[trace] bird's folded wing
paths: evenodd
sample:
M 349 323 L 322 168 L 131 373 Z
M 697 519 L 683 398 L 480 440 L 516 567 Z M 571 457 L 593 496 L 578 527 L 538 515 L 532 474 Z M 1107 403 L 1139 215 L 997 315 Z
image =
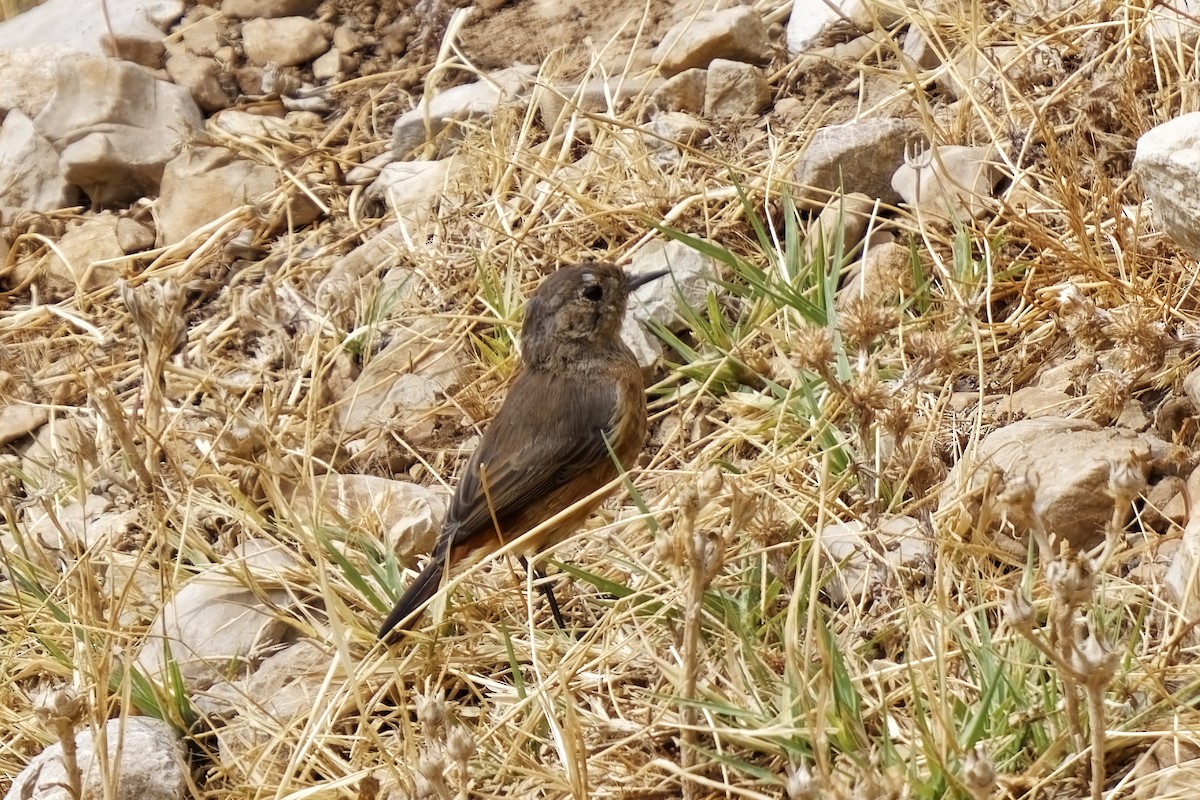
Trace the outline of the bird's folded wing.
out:
M 617 388 L 550 376 L 540 372 L 525 372 L 518 376 L 507 401 L 487 429 L 481 442 L 460 478 L 443 530 L 452 531 L 454 541 L 442 543 L 449 549 L 468 540 L 498 519 L 502 527 L 546 494 L 560 488 L 582 472 L 611 459 L 607 438 L 611 438 L 616 414 Z M 537 407 L 516 407 L 512 401 L 513 396 L 537 398 Z M 518 381 L 527 384 L 523 392 L 515 392 Z

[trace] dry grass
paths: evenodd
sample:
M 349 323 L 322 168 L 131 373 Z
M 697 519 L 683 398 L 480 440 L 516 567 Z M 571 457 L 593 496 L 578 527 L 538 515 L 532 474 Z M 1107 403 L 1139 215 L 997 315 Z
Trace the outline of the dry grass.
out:
M 395 258 L 415 283 L 409 295 L 379 292 L 377 275 L 347 280 L 336 297 L 318 297 L 317 285 L 340 256 L 376 230 L 375 212 L 331 177 L 380 150 L 396 105 L 383 74 L 348 86 L 359 109 L 330 131 L 290 145 L 234 145 L 313 186 L 330 211 L 324 224 L 271 240 L 259 208 L 216 222 L 188 242 L 130 260 L 127 285 L 38 306 L 28 287 L 0 296 L 0 391 L 8 402 L 33 404 L 85 427 L 34 476 L 1 461 L 6 539 L 0 595 L 0 775 L 12 776 L 55 735 L 32 710 L 39 692 L 66 685 L 88 700 L 79 723 L 96 725 L 114 714 L 153 713 L 190 732 L 196 746 L 193 794 L 212 798 L 409 797 L 991 797 L 1164 796 L 1154 782 L 1177 768 L 1170 753 L 1193 752 L 1200 727 L 1191 627 L 1156 582 L 1137 582 L 1129 571 L 1178 534 L 1131 533 L 1098 576 L 1073 575 L 1084 594 L 1057 594 L 1042 553 L 1008 550 L 936 508 L 945 471 L 997 420 L 960 393 L 1003 394 L 1032 382 L 1040 368 L 1077 355 L 1096 390 L 1081 413 L 1109 424 L 1131 398 L 1156 406 L 1192 366 L 1178 346 L 1195 327 L 1194 266 L 1124 206 L 1141 201 L 1127 168 L 1139 133 L 1194 106 L 1195 59 L 1185 42 L 1146 45 L 1146 11 L 1130 4 L 1029 21 L 1008 5 L 903 12 L 948 62 L 997 44 L 1045 51 L 1045 69 L 972 81 L 955 107 L 931 80 L 914 84 L 889 43 L 854 63 L 789 65 L 778 93 L 800 93 L 819 71 L 863 112 L 912 91 L 931 139 L 944 143 L 998 143 L 1009 184 L 980 219 L 951 225 L 899 215 L 914 275 L 894 296 L 835 306 L 840 244 L 806 257 L 799 214 L 787 199 L 791 162 L 821 115 L 806 113 L 804 126 L 719 130 L 715 144 L 686 151 L 678 168 L 655 166 L 635 125 L 642 103 L 603 114 L 567 113 L 548 131 L 535 113 L 505 112 L 467 134 L 468 185 L 442 211 L 438 235 Z M 522 298 L 552 265 L 598 252 L 618 260 L 658 235 L 678 235 L 721 259 L 725 288 L 701 309 L 652 388 L 652 441 L 626 495 L 552 555 L 567 576 L 559 591 L 579 639 L 554 631 L 538 598 L 503 558 L 457 577 L 450 614 L 389 653 L 373 643 L 374 629 L 404 580 L 385 563 L 382 534 L 304 519 L 287 506 L 288 485 L 334 470 L 387 474 L 395 458 L 420 482 L 452 481 L 474 423 L 494 412 L 514 363 L 513 334 Z M 129 668 L 156 607 L 192 574 L 252 537 L 291 553 L 286 617 L 319 647 L 312 704 L 281 720 L 252 697 L 228 731 L 253 745 L 225 749 L 178 686 L 151 687 Z M 352 374 L 407 324 L 432 317 L 445 327 L 444 344 L 469 337 L 472 357 L 440 413 L 442 438 L 413 445 L 402 430 L 384 431 L 371 459 L 355 458 L 329 425 Z M 854 606 L 831 604 L 823 589 L 834 571 L 818 557 L 821 534 L 832 521 L 875 521 L 898 513 L 916 516 L 932 545 L 932 560 Z M 54 550 L 24 536 L 29 522 L 98 493 L 130 515 L 117 541 L 89 548 L 73 535 Z M 1104 680 L 1062 657 L 1077 614 L 1087 614 Z M 30 221 L 9 259 L 49 246 L 66 216 Z M 264 261 L 237 262 L 221 246 L 247 227 L 271 252 Z M 594 156 L 579 172 L 563 168 L 583 151 Z M 242 577 L 263 592 L 279 583 Z

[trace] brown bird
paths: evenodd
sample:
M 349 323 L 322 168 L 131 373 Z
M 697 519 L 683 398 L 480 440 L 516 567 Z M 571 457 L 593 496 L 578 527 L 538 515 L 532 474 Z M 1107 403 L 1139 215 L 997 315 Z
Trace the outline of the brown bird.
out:
M 446 568 L 497 549 L 599 489 L 618 474 L 616 463 L 631 464 L 643 445 L 647 424 L 644 384 L 637 360 L 619 336 L 630 291 L 667 273 L 663 271 L 630 276 L 614 264 L 584 263 L 559 269 L 544 279 L 527 305 L 521 332 L 522 363 L 506 398 L 461 475 L 430 562 L 407 589 L 381 627 L 379 637 L 390 642 L 398 631 L 410 628 L 439 587 Z M 583 522 L 603 498 L 598 497 L 528 543 L 525 549 L 532 554 L 565 538 Z M 562 621 L 550 590 L 544 587 L 557 621 Z

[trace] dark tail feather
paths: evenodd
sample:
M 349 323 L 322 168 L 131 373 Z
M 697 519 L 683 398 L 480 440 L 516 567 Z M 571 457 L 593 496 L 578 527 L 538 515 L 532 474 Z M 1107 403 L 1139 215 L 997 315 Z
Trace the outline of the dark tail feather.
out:
M 399 633 L 410 628 L 416 621 L 425 604 L 438 590 L 444 570 L 444 559 L 440 556 L 435 556 L 407 589 L 383 623 L 377 637 L 389 644 L 394 643 Z

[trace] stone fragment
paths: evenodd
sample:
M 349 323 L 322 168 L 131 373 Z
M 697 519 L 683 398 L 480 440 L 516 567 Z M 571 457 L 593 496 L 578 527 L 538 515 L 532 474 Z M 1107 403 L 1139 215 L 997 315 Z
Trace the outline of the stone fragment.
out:
M 79 2 L 75 0 L 48 0 L 40 5 L 32 6 L 0 24 L 0 51 L 50 46 L 66 48 L 96 56 L 113 55 L 112 49 L 105 51 L 105 39 L 110 49 L 115 43 L 121 51 L 118 55 L 124 59 L 126 50 L 132 55 L 145 55 L 146 47 L 161 54 L 164 27 L 155 23 L 167 20 L 167 24 L 183 14 L 182 0 L 107 0 L 103 3 Z M 9 74 L 5 73 L 5 83 L 10 80 Z
M 32 121 L 18 109 L 9 111 L 0 128 L 0 212 L 9 209 L 28 210 L 47 212 L 75 204 L 78 200 L 78 189 L 67 182 L 60 172 L 58 154 L 50 142 L 37 132 Z
M 1049 533 L 1079 549 L 1089 548 L 1102 541 L 1116 511 L 1119 525 L 1133 509 L 1116 507 L 1108 486 L 1113 468 L 1129 463 L 1143 470 L 1142 485 L 1146 484 L 1144 469 L 1170 456 L 1171 445 L 1155 437 L 1115 428 L 1103 428 L 1086 420 L 1049 417 L 1020 421 L 993 431 L 980 441 L 974 454 L 959 461 L 946 480 L 939 499 L 939 514 L 962 514 L 971 526 L 985 521 L 989 530 L 1001 532 L 1004 518 L 997 498 L 1006 491 L 1016 492 L 1021 483 L 1033 493 L 1032 507 Z M 1007 532 L 1022 541 L 1034 528 L 1031 520 L 1009 519 L 1015 527 Z
M 136 199 L 157 192 L 164 165 L 176 154 L 184 137 L 201 128 L 201 114 L 187 90 L 158 79 L 144 69 L 122 61 L 98 58 L 83 61 L 68 61 L 60 65 L 56 75 L 56 93 L 34 120 L 35 127 L 60 153 L 60 168 L 65 180 L 81 188 L 95 204 L 103 205 Z
M 929 215 L 947 218 L 972 218 L 983 212 L 986 199 L 991 198 L 993 189 L 1002 175 L 997 165 L 998 154 L 994 147 L 945 145 L 937 147 L 922 155 L 918 162 L 901 164 L 892 177 L 891 186 L 910 207 Z
M 343 53 L 336 48 L 331 48 L 324 54 L 314 60 L 312 64 L 313 77 L 317 80 L 322 82 L 335 79 L 345 70 L 348 59 Z
M 642 137 L 648 157 L 661 169 L 667 170 L 678 165 L 682 159 L 679 145 L 693 145 L 711 136 L 711 129 L 704 121 L 683 112 L 660 112 L 645 126 L 650 132 Z M 539 182 L 538 191 L 548 191 L 550 187 Z
M 683 70 L 669 79 L 651 94 L 651 104 L 660 111 L 666 112 L 677 111 L 695 113 L 702 113 L 704 108 L 708 71 L 697 68 Z
M 89 493 L 82 502 L 76 501 L 51 512 L 41 507 L 30 514 L 26 534 L 27 539 L 49 549 L 49 554 L 74 554 L 90 548 L 97 548 L 106 553 L 119 547 L 137 518 L 137 509 L 114 510 L 112 499 Z
M 629 273 L 633 275 L 665 269 L 671 273 L 638 288 L 630 298 L 628 312 L 622 326 L 622 337 L 644 368 L 653 365 L 662 355 L 662 341 L 646 326 L 651 320 L 677 333 L 688 325 L 679 312 L 682 303 L 693 308 L 703 307 L 709 291 L 716 288 L 717 269 L 713 260 L 679 241 L 652 241 L 632 256 Z
M 998 45 L 982 49 L 971 48 L 961 53 L 949 67 L 938 74 L 936 82 L 938 87 L 955 99 L 974 96 L 1001 81 L 1021 92 L 1029 91 L 1032 87 L 1053 85 L 1062 81 L 1067 73 L 1059 51 L 1047 46 L 1032 46 Z
M 155 243 L 155 232 L 151 227 L 128 217 L 123 217 L 118 220 L 117 229 L 117 237 L 118 245 L 125 254 L 131 254 L 144 251 L 153 247 Z
M 190 9 L 175 34 L 179 39 L 169 40 L 167 46 L 169 52 L 173 55 L 185 52 L 200 56 L 212 57 L 226 45 L 233 33 L 228 22 L 212 9 L 202 5 L 198 5 Z
M 442 200 L 461 196 L 461 191 L 456 185 L 461 179 L 462 166 L 459 160 L 452 156 L 438 161 L 393 162 L 384 167 L 367 191 L 367 197 L 383 200 L 387 205 L 406 226 L 410 237 L 415 241 L 422 241 L 435 232 L 438 221 L 435 212 Z
M 893 241 L 879 244 L 870 244 L 865 255 L 850 272 L 845 285 L 838 293 L 838 307 L 844 307 L 852 299 L 858 297 L 874 300 L 895 297 L 902 291 L 911 287 L 913 273 L 910 249 Z
M 1152 128 L 1138 139 L 1133 167 L 1148 197 L 1152 200 L 1154 216 L 1172 241 L 1194 258 L 1200 259 L 1200 112 L 1191 112 Z
M 431 487 L 369 475 L 330 473 L 314 477 L 308 484 L 300 484 L 293 489 L 289 502 L 291 514 L 309 524 L 322 525 L 335 524 L 341 528 L 375 534 L 408 565 L 415 564 L 417 558 L 431 550 L 438 535 L 447 505 L 447 491 L 439 487 Z
M 196 708 L 207 718 L 221 721 L 211 728 L 219 747 L 221 763 L 244 765 L 246 779 L 258 785 L 278 785 L 287 773 L 288 749 L 270 746 L 272 742 L 278 742 L 280 732 L 311 716 L 313 708 L 328 696 L 327 680 L 331 663 L 337 661 L 338 655 L 327 646 L 305 639 L 290 645 L 264 659 L 253 673 L 232 681 L 218 683 L 195 697 Z
M 916 73 L 935 68 L 940 62 L 939 57 L 922 30 L 914 26 L 909 28 L 905 35 L 902 50 L 902 55 Z
M 53 418 L 36 432 L 33 443 L 27 447 L 21 459 L 20 468 L 27 487 L 41 491 L 52 489 L 62 478 L 64 473 L 71 474 L 75 472 L 75 465 L 82 463 L 90 470 L 96 463 L 96 428 L 93 422 L 80 416 L 60 416 Z
M 24 402 L 10 401 L 0 409 L 0 448 L 33 432 L 44 425 L 49 420 L 49 412 L 45 407 Z
M 711 130 L 706 122 L 691 115 L 683 112 L 663 112 L 656 115 L 647 126 L 661 139 L 678 144 L 693 144 L 704 140 L 711 134 Z
M 365 295 L 375 284 L 374 274 L 396 263 L 402 254 L 410 249 L 411 239 L 408 234 L 408 225 L 403 221 L 397 221 L 388 226 L 333 263 L 322 280 L 316 292 L 317 306 L 321 312 L 335 319 L 354 314 L 355 310 L 346 299 Z M 403 302 L 409 299 L 418 281 L 410 280 L 403 283 L 409 292 L 395 300 Z M 346 324 L 353 325 L 353 321 L 347 320 Z
M 276 117 L 250 113 L 230 108 L 215 114 L 210 120 L 210 124 L 232 137 L 243 141 L 249 145 L 261 139 L 270 139 L 289 140 L 292 134 L 287 120 Z
M 706 67 L 716 58 L 742 62 L 761 63 L 770 59 L 770 42 L 764 22 L 758 12 L 746 5 L 733 8 L 691 15 L 671 28 L 655 50 L 652 59 L 659 67 L 662 74 L 670 76 L 691 68 Z
M 212 112 L 226 108 L 232 104 L 232 99 L 222 85 L 220 78 L 222 70 L 214 59 L 185 52 L 169 57 L 166 62 L 166 70 L 172 81 L 188 90 L 199 108 L 207 112 Z
M 260 204 L 280 186 L 277 175 L 273 168 L 240 158 L 232 151 L 221 147 L 195 147 L 183 152 L 169 163 L 163 175 L 161 192 L 156 205 L 162 244 L 175 244 L 207 224 L 242 206 Z M 290 221 L 297 225 L 307 224 L 315 218 L 317 210 L 305 196 L 299 195 L 292 199 Z M 280 210 L 272 224 L 282 224 L 289 221 L 289 215 Z
M 1200 468 L 1196 468 L 1188 477 L 1183 493 L 1186 518 L 1182 540 L 1165 577 L 1164 584 L 1168 596 L 1189 619 L 1200 614 Z
M 875 207 L 875 199 L 861 193 L 853 193 L 832 198 L 809 227 L 806 235 L 805 251 L 809 259 L 814 258 L 819 245 L 827 257 L 831 256 L 840 244 L 842 254 L 850 254 L 858 247 L 865 235 Z
M 72 61 L 88 61 L 95 57 L 75 49 L 58 45 L 41 45 L 0 50 L 0 73 L 5 79 L 0 82 L 0 114 L 15 108 L 32 119 L 40 113 L 54 94 L 56 83 L 56 74 L 60 65 Z
M 321 0 L 222 0 L 221 5 L 221 11 L 224 15 L 236 19 L 275 18 L 295 16 L 309 16 L 318 6 Z
M 821 44 L 822 37 L 833 25 L 848 21 L 864 31 L 877 27 L 888 27 L 899 18 L 898 12 L 889 8 L 884 4 L 868 3 L 864 0 L 795 0 L 786 31 L 787 54 L 792 58 L 812 50 Z
M 367 39 L 350 25 L 343 24 L 336 28 L 333 35 L 333 47 L 345 54 L 349 55 L 357 52 L 367 45 Z
M 370 447 L 371 440 L 390 435 L 388 431 L 399 430 L 408 442 L 420 441 L 432 434 L 434 410 L 441 405 L 443 392 L 456 381 L 461 362 L 461 343 L 445 341 L 441 324 L 431 318 L 419 318 L 395 333 L 393 342 L 371 360 L 355 380 L 346 397 L 339 402 L 334 414 L 334 425 L 345 439 L 361 439 Z
M 287 627 L 277 610 L 288 606 L 294 600 L 291 592 L 274 586 L 286 581 L 286 572 L 293 567 L 294 558 L 274 544 L 248 539 L 238 550 L 235 558 L 187 580 L 175 595 L 167 600 L 150 627 L 134 665 L 149 677 L 165 683 L 168 658 L 176 664 L 187 686 L 192 689 L 203 689 L 228 676 L 247 672 L 255 659 L 279 643 Z
M 399 117 L 394 125 L 391 150 L 396 159 L 402 159 L 427 140 L 433 140 L 455 122 L 479 119 L 489 114 L 501 104 L 524 102 L 535 75 L 531 70 L 522 68 L 509 68 L 490 73 L 479 81 L 451 88 Z
M 1060 390 L 1034 386 L 1024 386 L 996 403 L 995 413 L 1002 418 L 1066 417 L 1076 412 L 1083 406 L 1085 398 L 1072 396 Z
M 770 89 L 762 70 L 752 65 L 730 60 L 715 59 L 709 64 L 706 85 L 704 111 L 706 117 L 712 118 L 753 116 L 763 110 L 770 101 Z
M 16 264 L 15 277 L 19 283 L 32 276 L 48 298 L 62 299 L 78 292 L 88 292 L 111 286 L 121 274 L 125 253 L 117 240 L 117 218 L 108 211 L 99 216 L 86 219 L 81 223 L 68 229 L 53 248 L 35 262 L 23 261 Z
M 254 65 L 265 66 L 273 64 L 283 67 L 300 65 L 308 62 L 327 51 L 329 45 L 318 22 L 305 17 L 291 16 L 290 17 L 250 19 L 242 25 L 243 44 L 246 56 Z
M 103 739 L 108 757 L 99 758 L 93 731 L 85 728 L 75 735 L 75 762 L 80 767 L 81 797 L 104 797 L 113 800 L 177 800 L 184 796 L 188 785 L 185 772 L 187 753 L 178 736 L 168 723 L 150 717 L 128 716 L 107 720 Z M 61 742 L 47 747 L 29 763 L 13 781 L 5 800 L 24 800 L 31 797 L 40 800 L 73 800 Z
M 885 518 L 876 529 L 869 529 L 857 520 L 827 525 L 819 534 L 823 566 L 832 575 L 823 588 L 834 606 L 861 604 L 865 601 L 882 600 L 907 585 L 923 582 L 930 573 L 934 554 L 928 537 L 921 531 L 917 520 L 910 517 Z
M 799 199 L 815 201 L 823 207 L 829 196 L 837 192 L 861 193 L 891 205 L 901 199 L 890 183 L 893 174 L 904 162 L 906 145 L 911 148 L 921 140 L 922 135 L 917 125 L 909 120 L 894 118 L 880 118 L 822 128 L 816 132 L 795 168 L 793 179 L 804 188 Z

